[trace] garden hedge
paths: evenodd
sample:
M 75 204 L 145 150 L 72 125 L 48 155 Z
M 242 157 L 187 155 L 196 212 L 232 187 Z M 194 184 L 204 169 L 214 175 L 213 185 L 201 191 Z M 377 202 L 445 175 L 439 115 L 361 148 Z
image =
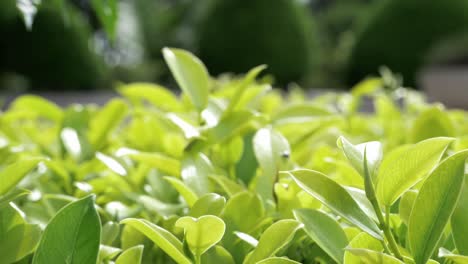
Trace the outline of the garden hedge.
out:
M 14 1 L 8 0 L 0 4 L 1 9 L 6 8 L 0 14 L 0 33 L 2 40 L 0 44 L 0 72 L 14 72 L 25 76 L 30 82 L 30 86 L 37 90 L 42 89 L 95 89 L 103 78 L 104 70 L 104 62 L 90 49 L 90 38 L 91 34 L 88 25 L 80 15 L 72 8 L 65 14 L 57 7 L 49 3 L 43 3 L 41 9 L 37 12 L 32 29 L 28 30 L 19 11 L 9 5 L 14 5 Z
M 468 30 L 468 1 L 462 0 L 447 1 L 443 0 L 433 0 L 429 1 L 419 0 L 408 1 L 404 0 L 385 0 L 376 3 L 375 8 L 364 18 L 351 54 L 348 70 L 348 82 L 354 84 L 367 75 L 376 72 L 380 66 L 384 65 L 403 75 L 405 79 L 405 83 L 411 86 L 415 85 L 418 72 L 423 65 L 430 49 L 446 38 Z
M 211 70 L 214 75 L 226 72 L 242 73 L 247 71 L 251 68 L 264 63 L 269 66 L 267 72 L 273 74 L 277 79 L 278 83 L 283 84 L 294 81 L 300 81 L 310 71 L 313 61 L 317 62 L 317 39 L 314 33 L 312 18 L 308 13 L 307 8 L 296 1 L 282 0 L 275 1 L 261 0 L 244 1 L 228 0 L 202 1 L 207 6 L 197 30 L 197 42 L 199 56 Z
M 121 96 L 113 99 L 103 106 L 89 105 L 74 105 L 64 108 L 37 96 L 27 95 L 17 98 L 0 117 L 0 263 L 133 263 L 277 263 L 466 263 L 468 256 L 467 228 L 468 184 L 465 178 L 465 162 L 468 156 L 468 113 L 460 110 L 449 110 L 438 104 L 425 103 L 420 93 L 389 85 L 388 78 L 366 79 L 350 93 L 329 93 L 310 99 L 298 90 L 284 96 L 269 85 L 255 80 L 263 68 L 256 67 L 239 79 L 212 79 L 201 61 L 186 51 L 166 48 L 162 53 L 183 93 L 179 97 L 160 85 L 141 83 L 122 85 L 117 89 Z M 375 112 L 359 112 L 364 96 L 373 100 Z

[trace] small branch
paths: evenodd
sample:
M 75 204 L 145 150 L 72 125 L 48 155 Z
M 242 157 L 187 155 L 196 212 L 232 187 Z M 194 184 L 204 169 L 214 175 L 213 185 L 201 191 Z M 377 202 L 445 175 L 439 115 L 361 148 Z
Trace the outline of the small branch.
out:
M 389 244 L 389 248 L 394 255 L 399 259 L 403 261 L 403 257 L 400 252 L 397 244 L 391 232 L 389 224 L 389 209 L 390 208 L 386 207 L 387 211 L 387 222 L 385 220 L 378 202 L 376 196 L 372 180 L 368 170 L 366 154 L 366 147 L 364 150 L 364 165 L 363 163 L 365 186 L 365 192 L 367 197 L 371 203 L 377 216 L 380 226 L 384 233 L 384 235 L 387 240 Z M 384 244 L 384 248 L 389 249 L 385 246 Z

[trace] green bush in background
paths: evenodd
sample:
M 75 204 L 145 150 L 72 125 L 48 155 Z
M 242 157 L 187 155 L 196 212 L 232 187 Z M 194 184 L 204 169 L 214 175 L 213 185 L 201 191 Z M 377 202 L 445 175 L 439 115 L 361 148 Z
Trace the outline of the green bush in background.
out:
M 299 5 L 296 1 L 284 0 L 273 1 L 263 0 L 242 1 L 230 0 L 205 1 L 209 6 L 198 28 L 197 36 L 199 37 L 198 41 L 199 55 L 214 75 L 226 72 L 242 73 L 256 65 L 267 64 L 269 68 L 267 72 L 274 75 L 279 84 L 300 80 L 307 74 L 317 51 L 315 51 L 311 19 L 307 14 L 307 10 Z
M 365 19 L 352 52 L 348 67 L 348 83 L 354 84 L 368 74 L 376 71 L 382 65 L 386 65 L 394 71 L 403 74 L 406 85 L 415 85 L 417 72 L 421 67 L 429 50 L 437 43 L 445 38 L 464 30 L 468 29 L 468 1 L 464 0 L 433 0 L 429 1 L 419 0 L 386 0 L 377 4 L 371 14 Z
M 16 73 L 25 76 L 30 82 L 30 86 L 36 89 L 89 89 L 96 88 L 103 77 L 103 62 L 91 49 L 89 27 L 82 17 L 73 10 L 67 11 L 66 16 L 58 8 L 44 2 L 35 17 L 33 26 L 31 30 L 27 30 L 20 14 L 14 7 L 14 1 L 5 1 L 0 4 L 0 9 L 4 10 L 0 15 L 0 35 L 2 40 L 0 44 L 0 72 Z

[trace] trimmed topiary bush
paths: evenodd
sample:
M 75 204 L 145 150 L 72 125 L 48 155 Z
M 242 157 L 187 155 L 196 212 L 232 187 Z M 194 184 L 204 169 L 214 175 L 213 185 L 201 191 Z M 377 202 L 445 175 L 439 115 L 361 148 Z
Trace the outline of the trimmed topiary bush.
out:
M 45 3 L 36 15 L 32 29 L 28 31 L 25 26 L 21 14 L 15 9 L 9 8 L 10 12 L 3 14 L 4 19 L 0 19 L 0 35 L 2 39 L 0 46 L 0 72 L 15 72 L 28 78 L 33 89 L 86 89 L 95 88 L 103 76 L 103 63 L 95 53 L 90 49 L 89 40 L 90 34 L 88 26 L 76 12 L 68 12 L 66 21 L 63 14 L 59 9 Z M 10 5 L 1 3 L 1 7 Z
M 267 72 L 272 73 L 280 84 L 300 80 L 310 68 L 314 50 L 313 41 L 310 36 L 312 28 L 311 21 L 305 10 L 294 1 L 286 0 L 271 1 L 265 0 L 239 1 L 232 0 L 216 0 L 207 2 L 209 6 L 199 25 L 198 34 L 199 38 L 198 43 L 200 56 L 215 75 L 227 71 L 237 73 L 244 72 L 253 67 L 262 64 L 267 64 L 269 67 Z
M 374 11 L 363 24 L 351 55 L 348 71 L 348 81 L 351 85 L 370 73 L 376 72 L 381 65 L 386 65 L 394 71 L 402 74 L 407 85 L 414 85 L 417 73 L 423 64 L 428 51 L 437 43 L 445 38 L 467 29 L 468 25 L 468 0 L 454 0 L 450 1 L 440 0 L 425 1 L 421 0 L 387 0 L 379 3 Z

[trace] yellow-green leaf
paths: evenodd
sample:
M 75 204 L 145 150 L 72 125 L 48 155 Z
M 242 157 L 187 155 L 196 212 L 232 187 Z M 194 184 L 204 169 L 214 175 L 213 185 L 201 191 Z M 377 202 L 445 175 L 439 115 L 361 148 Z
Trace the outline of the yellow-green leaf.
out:
M 449 157 L 440 163 L 432 172 L 423 184 L 415 201 L 409 221 L 408 230 L 408 235 L 409 247 L 414 257 L 416 264 L 424 264 L 432 255 L 454 210 L 461 193 L 463 185 L 465 168 L 465 161 L 468 156 L 468 149 L 457 153 Z

